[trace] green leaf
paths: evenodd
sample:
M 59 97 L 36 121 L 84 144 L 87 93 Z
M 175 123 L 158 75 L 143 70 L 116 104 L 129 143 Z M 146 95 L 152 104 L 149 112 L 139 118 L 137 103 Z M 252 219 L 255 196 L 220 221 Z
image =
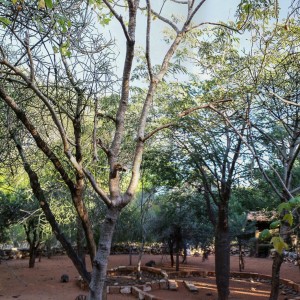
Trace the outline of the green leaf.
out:
M 281 203 L 278 207 L 278 210 L 280 214 L 284 209 L 289 210 L 290 210 L 291 206 L 290 207 L 290 203 L 286 202 Z
M 45 2 L 44 0 L 39 0 L 38 3 L 38 9 L 44 9 L 46 7 Z
M 53 46 L 53 49 L 54 53 L 59 53 L 59 49 L 55 46 Z
M 271 241 L 271 242 L 273 245 L 276 251 L 280 254 L 282 254 L 282 252 L 284 249 L 288 249 L 288 245 L 285 243 L 281 237 L 273 237 Z
M 250 11 L 252 7 L 252 4 L 248 3 L 250 4 L 245 4 L 243 7 L 244 12 L 248 14 L 249 14 Z
M 267 229 L 265 229 L 260 233 L 259 238 L 261 240 L 266 240 L 270 239 L 272 235 L 271 234 L 269 230 Z
M 292 207 L 300 206 L 300 197 L 298 196 L 294 198 L 293 198 L 288 201 Z
M 45 3 L 48 8 L 52 9 L 53 7 L 53 5 L 52 0 L 45 0 Z
M 8 19 L 3 17 L 0 17 L 0 22 L 4 24 L 6 26 L 10 25 L 11 23 L 12 22 Z
M 270 225 L 270 229 L 274 229 L 280 227 L 281 222 L 279 220 L 272 222 Z
M 287 221 L 291 227 L 293 223 L 293 215 L 290 213 L 287 214 L 285 214 L 283 218 L 283 221 Z
M 19 0 L 12 0 L 12 3 L 15 5 L 18 1 Z
M 62 55 L 67 57 L 71 57 L 71 52 L 69 48 L 70 46 L 69 42 L 64 43 L 61 47 L 60 45 L 60 51 Z

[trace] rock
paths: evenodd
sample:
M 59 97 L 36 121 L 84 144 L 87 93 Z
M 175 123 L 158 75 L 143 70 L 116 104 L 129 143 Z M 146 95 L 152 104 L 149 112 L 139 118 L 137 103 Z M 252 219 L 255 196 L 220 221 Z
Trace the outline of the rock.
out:
M 155 261 L 151 260 L 146 263 L 145 264 L 146 266 L 151 267 L 155 266 L 156 265 Z
M 192 283 L 187 281 L 183 281 L 183 282 L 187 289 L 191 292 L 196 293 L 198 292 L 198 288 Z
M 145 285 L 144 287 L 143 285 L 143 290 L 144 292 L 148 292 L 152 290 L 151 286 L 149 285 Z
M 61 277 L 61 282 L 64 283 L 65 283 L 69 282 L 69 276 L 67 274 L 63 274 Z
M 127 286 L 122 288 L 121 287 L 120 292 L 122 294 L 131 294 L 131 287 Z
M 169 280 L 168 283 L 169 290 L 177 291 L 176 290 L 178 289 L 178 285 L 176 281 L 174 280 Z

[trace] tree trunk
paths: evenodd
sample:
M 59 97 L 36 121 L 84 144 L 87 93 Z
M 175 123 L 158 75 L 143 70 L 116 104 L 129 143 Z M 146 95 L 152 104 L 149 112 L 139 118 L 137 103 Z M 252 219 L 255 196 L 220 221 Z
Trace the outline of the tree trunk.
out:
M 283 260 L 283 254 L 280 254 L 276 251 L 272 266 L 272 276 L 271 287 L 271 291 L 269 299 L 272 300 L 277 300 L 279 295 L 280 275 L 280 270 Z M 280 235 L 283 239 L 285 243 L 289 244 L 291 242 L 290 233 L 290 226 L 286 223 L 282 223 L 280 229 Z M 283 215 L 285 214 L 283 211 Z
M 223 203 L 219 205 L 218 218 L 217 222 L 215 238 L 216 238 L 215 243 L 215 263 L 216 281 L 218 293 L 218 300 L 227 300 L 229 296 L 229 288 L 230 266 L 230 243 L 229 238 L 228 215 L 228 209 L 227 204 Z
M 99 241 L 98 248 L 93 264 L 92 278 L 89 286 L 90 288 L 89 300 L 106 300 L 106 281 L 107 269 L 108 257 L 110 253 L 111 243 L 116 222 L 118 218 L 120 212 L 119 208 L 109 207 L 104 222 L 101 229 L 101 233 Z
M 77 241 L 77 254 L 78 256 L 81 260 L 84 266 L 86 266 L 85 259 L 85 251 L 84 246 L 85 236 L 82 227 L 80 218 L 77 216 L 76 220 L 77 224 L 77 231 L 76 235 Z
M 244 259 L 242 249 L 242 245 L 240 241 L 239 241 L 238 245 L 239 249 L 239 270 L 241 273 L 244 269 Z
M 32 190 L 35 196 L 38 200 L 47 220 L 50 224 L 53 232 L 57 239 L 62 245 L 66 251 L 68 256 L 72 261 L 79 273 L 83 278 L 86 282 L 90 282 L 90 273 L 86 269 L 82 262 L 79 258 L 77 254 L 72 247 L 71 243 L 67 240 L 65 236 L 61 230 L 51 210 L 47 201 L 43 190 L 40 185 L 38 176 L 36 172 L 34 172 L 30 165 L 26 160 L 23 151 L 22 145 L 14 138 L 15 143 L 23 162 L 25 171 L 26 171 L 29 177 Z
M 182 239 L 181 232 L 181 227 L 179 226 L 175 226 L 174 231 L 175 240 L 176 252 L 176 271 L 179 271 L 179 262 L 180 248 Z
M 142 259 L 143 254 L 144 250 L 145 241 L 144 238 L 143 238 L 141 247 L 139 253 L 138 261 L 137 266 L 137 279 L 140 280 L 142 279 L 141 265 Z
M 168 241 L 169 251 L 171 263 L 171 267 L 175 266 L 174 265 L 173 249 L 173 240 L 170 238 Z
M 283 255 L 276 252 L 274 259 L 273 257 L 272 272 L 271 293 L 269 299 L 270 300 L 277 300 L 279 295 L 280 276 L 280 271 L 281 265 L 283 261 Z
M 182 264 L 185 264 L 183 263 L 187 264 L 187 246 L 185 242 L 183 242 L 183 257 Z
M 176 253 L 176 271 L 179 271 L 179 250 L 177 250 Z
M 27 225 L 24 224 L 24 227 L 26 235 L 26 239 L 29 244 L 29 268 L 34 268 L 37 249 L 40 243 L 39 244 L 39 239 L 38 228 L 36 228 L 40 225 L 36 223 L 34 219 L 30 219 L 32 220 L 29 220 Z
M 129 264 L 131 267 L 132 263 L 132 247 L 130 244 L 129 249 Z
M 30 245 L 29 261 L 29 268 L 34 268 L 35 264 L 36 254 L 36 247 L 34 245 Z

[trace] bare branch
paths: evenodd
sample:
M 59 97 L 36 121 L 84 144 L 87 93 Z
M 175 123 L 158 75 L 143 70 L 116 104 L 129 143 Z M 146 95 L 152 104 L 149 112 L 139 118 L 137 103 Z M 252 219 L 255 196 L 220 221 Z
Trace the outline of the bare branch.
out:
M 240 30 L 237 29 L 228 25 L 223 23 L 211 22 L 203 22 L 201 23 L 200 23 L 191 27 L 190 30 L 192 30 L 204 25 L 209 25 L 220 26 L 230 30 L 234 31 L 238 33 L 240 33 Z
M 29 35 L 27 31 L 26 34 L 26 36 L 24 42 L 26 48 L 27 54 L 29 58 L 30 77 L 30 81 L 33 82 L 34 82 L 34 64 L 31 52 L 29 43 L 30 43 L 29 39 Z
M 60 228 L 50 208 L 45 195 L 44 191 L 41 186 L 39 180 L 37 173 L 31 167 L 25 156 L 23 147 L 21 143 L 17 138 L 15 134 L 11 132 L 11 137 L 15 143 L 17 149 L 23 163 L 24 169 L 28 175 L 30 182 L 31 187 L 34 194 L 36 198 L 39 202 L 39 204 L 44 213 L 47 220 L 50 223 L 52 230 L 56 237 L 60 242 L 62 244 L 68 255 L 73 262 L 79 272 L 88 283 L 90 280 L 90 275 L 87 271 L 82 261 L 74 250 L 72 246 L 63 233 Z
M 286 159 L 286 153 L 284 153 L 278 144 L 271 136 L 267 134 L 260 128 L 254 124 L 255 123 L 250 122 L 250 125 L 256 129 L 257 130 L 270 141 L 273 145 L 273 146 L 277 148 L 277 149 L 284 158 Z
M 0 46 L 0 52 L 2 56 L 3 61 L 5 58 L 6 60 L 6 56 L 2 46 Z
M 180 32 L 178 28 L 174 23 L 169 20 L 170 19 L 165 18 L 159 14 L 157 13 L 153 10 L 151 10 L 151 13 L 155 16 L 160 20 L 167 24 L 171 27 L 172 27 L 174 31 L 178 34 Z
M 185 24 L 185 27 L 189 26 L 189 25 L 191 22 L 193 18 L 198 11 L 201 7 L 206 1 L 207 0 L 202 0 L 196 7 L 192 12 L 192 7 L 193 6 L 189 7 L 188 16 L 188 18 Z
M 270 92 L 270 94 L 274 96 L 283 102 L 287 104 L 296 106 L 300 107 L 300 104 L 298 103 L 296 103 L 292 101 L 287 100 L 283 98 L 274 92 Z
M 188 2 L 186 1 L 172 0 L 171 0 L 172 2 L 180 4 L 188 4 Z
M 49 147 L 45 141 L 41 137 L 38 131 L 30 121 L 27 117 L 25 113 L 19 108 L 17 104 L 6 92 L 2 86 L 0 86 L 0 96 L 6 103 L 15 113 L 20 121 L 21 121 L 30 133 L 35 141 L 37 145 L 53 164 L 56 169 L 59 173 L 64 181 L 67 185 L 69 187 L 70 191 L 74 191 L 74 185 L 72 181 L 69 177 L 67 173 L 64 169 L 62 164 L 58 157 L 55 154 Z
M 99 137 L 96 141 L 98 143 L 96 144 L 100 146 L 100 147 L 106 154 L 108 157 L 110 154 L 110 152 L 108 148 L 106 147 L 105 146 L 103 142 Z
M 49 100 L 39 89 L 35 84 L 28 79 L 26 75 L 17 68 L 13 66 L 6 60 L 2 60 L 0 63 L 1 64 L 5 65 L 15 72 L 15 74 L 21 77 L 26 83 L 31 90 L 42 100 L 49 110 L 50 113 L 52 118 L 60 133 L 64 148 L 64 151 L 66 155 L 75 168 L 79 173 L 82 173 L 82 168 L 78 163 L 72 153 L 69 147 L 68 139 L 67 135 L 63 126 L 57 117 L 57 116 L 52 106 L 49 101 Z
M 96 97 L 95 102 L 95 111 L 93 123 L 93 132 L 92 136 L 93 154 L 93 160 L 94 162 L 98 161 L 97 144 L 97 116 L 98 104 L 98 100 Z
M 273 171 L 280 182 L 284 190 L 291 198 L 293 197 L 283 181 L 280 175 L 274 167 L 261 157 L 257 155 L 256 151 L 255 153 L 255 148 L 252 148 L 249 144 L 241 134 L 231 122 L 228 117 L 218 110 L 212 106 L 211 107 L 212 111 L 213 110 L 223 117 L 226 121 L 240 138 L 241 140 L 247 147 L 257 162 L 263 174 L 266 179 L 271 185 L 278 196 L 280 197 L 282 196 L 265 172 L 261 165 L 261 161 L 266 163 L 272 170 Z
M 211 104 L 207 104 L 205 105 L 197 106 L 186 110 L 178 114 L 178 118 L 180 119 L 196 111 L 201 109 L 210 108 Z M 176 122 L 172 122 L 167 124 L 166 124 L 159 127 L 155 129 L 144 137 L 145 138 L 141 140 L 144 142 L 153 136 L 153 135 L 162 130 L 168 128 L 177 124 Z M 218 104 L 225 103 L 231 101 L 230 99 L 224 99 L 226 100 L 215 101 L 214 104 Z
M 130 42 L 132 41 L 125 24 L 121 15 L 118 15 L 117 11 L 115 10 L 109 2 L 108 0 L 103 0 L 103 1 L 109 9 L 111 12 L 119 22 L 120 23 L 126 38 L 128 42 Z
M 151 7 L 150 0 L 146 0 L 147 6 L 147 21 L 146 38 L 146 56 L 147 64 L 150 80 L 151 82 L 153 78 L 153 77 L 151 61 L 150 56 L 150 40 L 151 22 Z
M 98 185 L 95 179 L 91 173 L 86 169 L 85 168 L 83 169 L 84 173 L 88 179 L 96 193 L 98 194 L 108 207 L 112 205 L 112 202 L 107 195 Z
M 205 190 L 208 194 L 207 196 L 211 196 L 211 199 L 212 197 L 214 204 L 218 206 L 218 202 L 216 197 L 212 191 L 211 186 L 209 183 L 207 172 L 205 171 L 203 167 L 199 162 L 198 158 L 197 158 L 192 161 L 195 163 L 197 169 L 200 173 L 201 174 Z M 176 141 L 188 152 L 191 157 L 194 157 L 194 153 L 191 150 L 187 145 L 187 144 L 182 142 L 179 138 L 175 136 Z M 203 159 L 203 164 L 207 167 L 211 173 L 211 174 L 215 174 L 214 173 L 209 167 L 205 161 Z
M 63 64 L 64 65 L 67 76 L 71 84 L 76 91 L 77 93 L 81 93 L 82 92 L 79 88 L 77 82 L 75 82 L 75 79 L 73 75 L 70 70 L 69 66 L 64 55 L 61 52 L 61 57 Z
M 102 112 L 99 112 L 95 115 L 98 117 L 103 117 L 108 119 L 111 120 L 116 124 L 117 122 L 116 118 L 113 117 L 113 116 L 101 113 Z

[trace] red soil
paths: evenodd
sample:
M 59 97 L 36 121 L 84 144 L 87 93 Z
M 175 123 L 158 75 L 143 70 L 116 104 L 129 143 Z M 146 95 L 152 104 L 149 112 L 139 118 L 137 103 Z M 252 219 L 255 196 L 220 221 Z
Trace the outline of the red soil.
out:
M 15 298 L 21 300 L 73 300 L 80 294 L 86 295 L 87 292 L 80 290 L 76 283 L 78 279 L 78 274 L 71 262 L 66 256 L 55 256 L 50 259 L 43 258 L 41 262 L 37 262 L 34 269 L 28 269 L 28 260 L 15 260 L 3 261 L 0 265 L 0 300 Z M 217 299 L 215 282 L 215 278 L 195 278 L 187 279 L 194 282 L 199 289 L 199 293 L 193 294 L 185 289 L 179 278 L 179 291 L 155 290 L 149 292 L 163 299 L 179 300 L 190 299 L 212 300 Z M 235 300 L 240 299 L 245 300 L 268 299 L 270 289 L 270 285 L 266 283 L 235 278 L 230 280 L 230 299 Z M 247 258 L 245 260 L 245 272 L 252 272 L 262 274 L 271 274 L 271 268 L 272 260 L 269 258 Z M 193 269 L 198 268 L 210 271 L 214 271 L 214 257 L 212 255 L 204 263 L 200 257 L 189 257 L 187 265 L 182 266 L 186 269 Z M 281 270 L 281 278 L 289 279 L 300 284 L 300 274 L 298 266 L 288 263 L 283 263 Z M 112 255 L 109 260 L 109 268 L 129 264 L 129 255 Z M 155 260 L 157 264 L 169 265 L 167 257 L 148 255 L 143 256 L 143 263 L 151 260 Z M 232 272 L 238 272 L 238 258 L 232 255 L 231 260 L 231 268 Z M 108 295 L 109 300 L 133 299 L 133 296 L 115 295 Z M 68 274 L 70 279 L 69 283 L 61 283 L 60 278 L 62 274 Z M 291 295 L 280 295 L 280 300 L 293 298 Z M 137 256 L 133 256 L 132 263 L 136 265 Z

